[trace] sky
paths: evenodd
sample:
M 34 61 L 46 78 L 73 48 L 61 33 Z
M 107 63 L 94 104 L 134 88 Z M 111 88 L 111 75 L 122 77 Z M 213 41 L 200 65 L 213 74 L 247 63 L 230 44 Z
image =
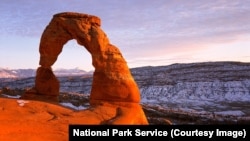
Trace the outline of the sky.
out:
M 0 68 L 19 69 L 36 69 L 39 65 L 39 45 L 41 36 L 45 28 L 52 18 L 54 14 L 62 12 L 78 12 L 97 16 L 101 19 L 102 23 L 101 27 L 108 37 L 111 43 L 119 48 L 124 58 L 127 62 L 129 68 L 145 66 L 153 66 L 168 65 L 176 63 L 189 63 L 213 61 L 231 61 L 250 62 L 250 0 L 39 0 L 1 0 L 0 9 L 1 16 L 0 21 Z M 57 62 L 51 67 L 54 69 L 64 68 L 68 69 L 77 68 L 89 71 L 93 69 L 91 56 L 84 47 L 77 44 L 75 40 L 70 40 L 64 45 L 62 53 L 58 57 Z

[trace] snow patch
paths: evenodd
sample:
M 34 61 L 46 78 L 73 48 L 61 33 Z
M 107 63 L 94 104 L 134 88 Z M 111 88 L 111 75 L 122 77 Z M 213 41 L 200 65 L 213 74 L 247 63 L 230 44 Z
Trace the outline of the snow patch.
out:
M 29 103 L 29 101 L 23 100 L 17 100 L 17 102 L 19 106 L 23 106 L 27 103 Z
M 83 105 L 79 106 L 76 106 L 71 103 L 70 103 L 62 102 L 64 103 L 60 103 L 60 105 L 71 108 L 77 110 L 83 110 L 88 108 L 88 106 L 81 106 Z
M 5 94 L 0 94 L 5 97 L 17 99 L 21 97 L 20 95 L 13 96 Z

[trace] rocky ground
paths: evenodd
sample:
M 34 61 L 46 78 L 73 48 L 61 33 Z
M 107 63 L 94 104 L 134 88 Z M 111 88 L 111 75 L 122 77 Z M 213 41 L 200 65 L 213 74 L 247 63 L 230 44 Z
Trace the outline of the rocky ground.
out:
M 18 101 L 17 99 L 3 98 L 0 97 L 0 113 L 1 111 L 0 120 L 1 124 L 0 133 L 0 140 L 3 141 L 62 141 L 68 141 L 68 127 L 69 121 L 75 122 L 79 122 L 73 113 L 74 111 L 54 104 L 35 101 Z
M 194 124 L 200 124 L 204 125 L 215 124 L 250 124 L 250 115 L 233 115 L 213 113 L 209 112 L 204 112 L 190 111 L 180 109 L 172 108 L 171 107 L 167 108 L 164 105 L 163 107 L 158 105 L 146 104 L 142 104 L 143 109 L 147 117 L 148 121 L 150 125 L 167 125 L 171 124 L 173 125 Z M 76 93 L 61 93 L 59 96 L 59 105 L 65 106 L 75 110 L 80 110 L 85 109 L 89 107 L 89 95 L 87 95 Z M 21 96 L 20 94 L 24 91 L 18 90 L 9 90 L 10 93 L 5 94 L 1 94 L 0 97 L 7 97 L 15 99 L 17 99 Z

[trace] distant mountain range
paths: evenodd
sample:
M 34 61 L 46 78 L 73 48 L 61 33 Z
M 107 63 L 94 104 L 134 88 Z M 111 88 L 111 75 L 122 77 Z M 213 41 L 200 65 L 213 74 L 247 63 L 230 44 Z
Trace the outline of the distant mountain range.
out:
M 35 77 L 36 73 L 36 69 L 12 69 L 0 68 L 0 78 L 22 78 Z M 56 76 L 69 76 L 86 75 L 91 75 L 93 73 L 92 71 L 88 72 L 84 70 L 82 70 L 78 68 L 73 68 L 75 69 L 57 69 L 53 71 Z

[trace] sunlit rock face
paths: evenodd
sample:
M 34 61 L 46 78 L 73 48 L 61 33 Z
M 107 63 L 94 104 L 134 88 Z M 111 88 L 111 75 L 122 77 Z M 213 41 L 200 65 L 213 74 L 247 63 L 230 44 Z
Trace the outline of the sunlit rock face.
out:
M 98 17 L 86 14 L 66 12 L 64 13 L 55 14 L 49 24 L 44 31 L 41 38 L 39 50 L 40 54 L 40 66 L 37 70 L 35 85 L 33 89 L 24 94 L 23 98 L 27 98 L 33 94 L 45 97 L 49 95 L 49 98 L 59 96 L 59 82 L 53 73 L 52 66 L 56 61 L 58 56 L 62 51 L 64 44 L 70 40 L 75 39 L 77 43 L 85 47 L 92 57 L 92 63 L 95 69 L 93 79 L 90 97 L 90 104 L 94 106 L 102 104 L 105 102 L 119 106 L 115 108 L 117 113 L 123 113 L 118 116 L 122 118 L 115 119 L 113 123 L 121 124 L 126 123 L 132 124 L 147 124 L 147 121 L 143 112 L 139 105 L 140 99 L 140 92 L 138 87 L 131 74 L 126 62 L 118 48 L 110 43 L 108 38 L 101 28 L 101 21 Z M 135 116 L 138 119 L 142 119 L 139 123 L 138 120 L 134 120 Z M 132 113 L 139 113 L 139 117 L 134 115 Z

